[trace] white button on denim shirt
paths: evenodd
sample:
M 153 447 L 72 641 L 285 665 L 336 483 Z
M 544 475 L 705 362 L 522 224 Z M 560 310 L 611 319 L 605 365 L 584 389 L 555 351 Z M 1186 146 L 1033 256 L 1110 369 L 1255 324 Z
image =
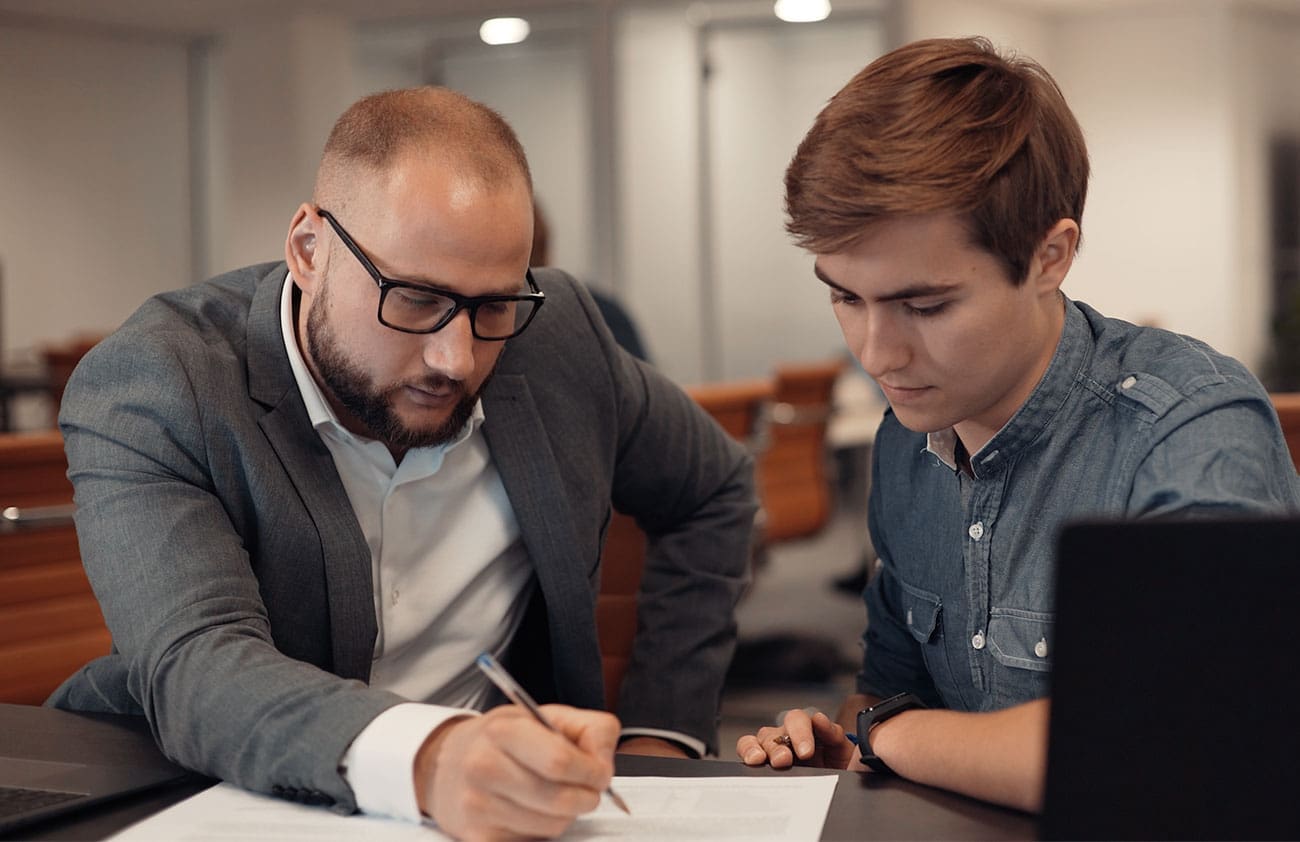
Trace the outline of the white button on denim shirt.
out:
M 859 690 L 884 697 L 911 690 L 931 705 L 961 710 L 993 710 L 1047 695 L 1053 637 L 1054 555 L 1058 529 L 1068 519 L 1102 516 L 1149 516 L 1202 513 L 1271 513 L 1300 510 L 1297 477 L 1266 391 L 1242 365 L 1193 339 L 1104 317 L 1088 306 L 1064 299 L 1065 327 L 1050 367 L 1023 406 L 970 461 L 973 475 L 957 470 L 951 429 L 927 436 L 904 429 L 889 412 L 875 439 L 869 527 L 882 564 L 865 594 L 869 624 Z

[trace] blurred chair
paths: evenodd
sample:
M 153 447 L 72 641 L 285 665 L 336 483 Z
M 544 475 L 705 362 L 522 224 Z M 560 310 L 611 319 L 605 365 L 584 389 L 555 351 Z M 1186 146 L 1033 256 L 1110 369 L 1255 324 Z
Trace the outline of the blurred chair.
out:
M 67 465 L 61 437 L 56 431 L 0 435 L 0 703 L 39 704 L 66 678 L 88 661 L 109 651 L 111 640 L 83 569 L 72 519 L 72 488 L 66 477 Z
M 631 517 L 615 511 L 608 528 L 602 555 L 601 582 L 596 607 L 597 627 L 602 659 L 606 705 L 608 710 L 616 711 L 619 691 L 629 663 L 637 626 L 637 595 L 643 570 L 647 538 Z M 764 379 L 700 385 L 687 389 L 688 394 L 718 421 L 729 434 L 752 449 L 760 440 L 759 425 L 773 393 L 773 385 Z
M 721 425 L 726 432 L 746 446 L 756 456 L 765 445 L 762 425 L 765 412 L 776 396 L 773 383 L 765 379 L 750 380 L 705 384 L 689 387 L 686 392 Z
M 48 392 L 51 405 L 52 425 L 57 422 L 57 417 L 64 389 L 74 369 L 83 356 L 103 338 L 103 334 L 82 334 L 60 343 L 47 344 L 41 350 L 47 373 Z
M 1294 464 L 1300 471 L 1300 391 L 1290 393 L 1272 393 L 1270 397 L 1278 414 L 1280 423 Z
M 765 512 L 765 540 L 770 543 L 811 536 L 820 531 L 829 521 L 832 507 L 826 436 L 833 408 L 832 395 L 844 364 L 841 359 L 815 363 L 778 365 L 775 369 L 773 379 L 773 398 L 764 423 L 765 438 L 758 460 L 759 495 Z
M 637 627 L 637 595 L 643 570 L 647 540 L 645 534 L 630 516 L 614 511 L 607 532 L 601 560 L 601 578 L 596 607 L 596 620 L 602 663 L 606 709 L 616 713 L 621 685 L 629 664 Z

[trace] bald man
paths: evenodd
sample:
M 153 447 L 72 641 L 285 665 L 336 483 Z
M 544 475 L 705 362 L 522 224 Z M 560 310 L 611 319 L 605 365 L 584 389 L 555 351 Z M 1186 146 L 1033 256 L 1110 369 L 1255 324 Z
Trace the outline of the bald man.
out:
M 533 193 L 527 160 L 510 127 L 491 110 L 446 90 L 426 88 L 367 96 L 342 115 L 326 143 L 312 201 L 299 206 L 290 223 L 283 262 L 249 267 L 151 300 L 85 359 L 68 385 L 60 418 L 78 504 L 77 527 L 86 567 L 114 640 L 114 651 L 75 674 L 50 699 L 58 707 L 145 715 L 166 754 L 188 767 L 251 789 L 310 803 L 434 822 L 458 837 L 554 836 L 595 805 L 612 777 L 614 750 L 687 756 L 715 752 L 718 699 L 736 635 L 732 610 L 744 583 L 754 500 L 751 460 L 678 389 L 618 348 L 584 288 L 557 270 L 529 271 Z M 634 515 L 651 538 L 639 599 L 638 637 L 615 717 L 603 711 L 603 686 L 594 615 L 602 541 L 612 506 Z M 473 663 L 482 651 L 496 654 L 542 702 L 557 735 L 503 701 Z

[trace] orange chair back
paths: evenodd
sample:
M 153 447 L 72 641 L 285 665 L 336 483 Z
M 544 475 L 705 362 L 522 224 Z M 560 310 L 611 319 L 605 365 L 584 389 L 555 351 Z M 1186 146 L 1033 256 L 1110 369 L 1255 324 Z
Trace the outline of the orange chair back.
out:
M 67 677 L 94 657 L 109 653 L 111 639 L 85 574 L 70 513 L 72 497 L 62 439 L 57 430 L 39 433 L 0 434 L 0 703 L 39 704 Z
M 1278 414 L 1282 429 L 1294 464 L 1300 471 L 1300 393 L 1274 393 L 1270 395 L 1274 406 Z

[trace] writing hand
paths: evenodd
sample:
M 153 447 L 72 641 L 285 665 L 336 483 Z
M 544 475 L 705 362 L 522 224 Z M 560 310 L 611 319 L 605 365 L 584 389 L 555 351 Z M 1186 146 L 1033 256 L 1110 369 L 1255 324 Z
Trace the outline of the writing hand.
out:
M 420 747 L 415 766 L 417 796 L 421 810 L 435 820 L 443 831 L 463 839 L 499 839 L 558 836 L 580 815 L 595 808 L 613 776 L 613 755 L 619 732 L 619 721 L 610 714 L 558 705 L 543 705 L 544 714 L 557 731 L 550 730 L 517 705 L 504 705 L 477 717 L 454 720 L 443 725 Z
M 743 736 L 737 741 L 736 752 L 746 765 L 755 766 L 769 763 L 774 768 L 786 768 L 794 764 L 839 769 L 847 768 L 856 756 L 856 748 L 846 737 L 843 728 L 820 711 L 810 716 L 805 710 L 798 709 L 787 712 L 780 726 L 760 728 L 757 734 Z

